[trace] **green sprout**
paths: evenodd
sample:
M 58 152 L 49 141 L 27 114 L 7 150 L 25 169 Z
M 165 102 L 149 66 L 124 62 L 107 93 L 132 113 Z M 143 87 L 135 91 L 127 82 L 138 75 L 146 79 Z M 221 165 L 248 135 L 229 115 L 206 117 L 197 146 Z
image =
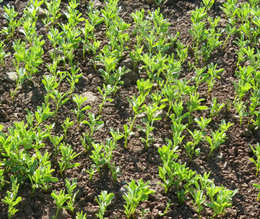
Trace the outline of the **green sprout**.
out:
M 18 203 L 22 201 L 22 199 L 19 195 L 17 198 L 18 191 L 19 189 L 19 185 L 17 181 L 17 178 L 14 178 L 12 175 L 11 180 L 12 186 L 11 191 L 7 191 L 6 194 L 7 192 L 6 196 L 1 200 L 6 204 L 8 205 L 8 219 L 11 219 L 15 214 L 15 213 L 19 210 L 14 207 L 18 204 Z
M 114 197 L 114 193 L 109 193 L 108 195 L 107 191 L 101 191 L 101 193 L 96 200 L 97 200 L 98 203 L 100 208 L 99 207 L 99 211 L 96 215 L 99 219 L 103 219 L 104 217 L 107 206 L 111 204 L 112 200 Z
M 156 191 L 151 190 L 149 187 L 149 181 L 145 183 L 144 183 L 142 179 L 140 179 L 136 184 L 135 180 L 132 180 L 126 187 L 127 192 L 123 195 L 124 200 L 125 198 L 126 204 L 127 205 L 124 205 L 125 210 L 124 213 L 126 214 L 127 218 L 130 218 L 135 216 L 136 208 L 137 208 L 139 203 L 148 199 L 149 195 L 154 193 Z

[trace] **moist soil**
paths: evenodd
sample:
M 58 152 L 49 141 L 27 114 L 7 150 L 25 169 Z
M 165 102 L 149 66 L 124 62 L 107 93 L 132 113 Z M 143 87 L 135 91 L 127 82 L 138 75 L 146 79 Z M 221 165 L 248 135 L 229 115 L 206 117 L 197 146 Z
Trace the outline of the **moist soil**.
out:
M 87 218 L 95 218 L 99 208 L 96 198 L 103 189 L 116 195 L 107 209 L 105 216 L 109 218 L 125 218 L 123 194 L 127 183 L 134 179 L 142 179 L 150 182 L 151 189 L 157 191 L 146 201 L 141 203 L 138 207 L 136 218 L 146 218 L 198 218 L 189 197 L 183 204 L 179 204 L 176 193 L 170 192 L 165 196 L 163 187 L 159 183 L 158 167 L 162 163 L 157 149 L 166 143 L 165 138 L 171 138 L 170 120 L 164 119 L 156 123 L 154 134 L 156 139 L 146 151 L 140 139 L 142 133 L 137 130 L 130 140 L 127 148 L 124 147 L 124 142 L 120 141 L 114 153 L 114 163 L 120 167 L 121 174 L 116 182 L 112 179 L 110 171 L 104 168 L 90 180 L 87 171 L 91 166 L 90 152 L 86 152 L 81 142 L 81 134 L 89 130 L 85 126 L 80 129 L 75 125 L 69 129 L 66 142 L 71 145 L 75 151 L 80 154 L 74 161 L 80 163 L 79 167 L 66 171 L 62 177 L 57 170 L 53 175 L 59 178 L 59 183 L 54 183 L 50 190 L 44 191 L 38 190 L 33 194 L 29 180 L 20 185 L 19 194 L 23 200 L 16 206 L 19 210 L 13 218 L 50 218 L 55 215 L 56 207 L 51 195 L 52 190 L 60 190 L 65 188 L 65 179 L 77 178 L 76 212 L 82 211 L 87 214 Z M 234 124 L 227 133 L 228 139 L 213 155 L 210 159 L 207 159 L 208 147 L 206 143 L 201 145 L 201 154 L 190 162 L 183 149 L 181 153 L 180 161 L 199 173 L 209 172 L 216 185 L 222 185 L 232 190 L 238 189 L 237 193 L 233 198 L 232 207 L 227 209 L 226 215 L 219 218 L 260 218 L 260 203 L 256 201 L 257 191 L 252 185 L 259 182 L 259 177 L 255 176 L 256 168 L 249 158 L 254 156 L 249 146 L 260 142 L 260 131 L 249 129 L 246 122 L 240 123 L 236 112 L 231 108 L 224 107 L 218 116 L 213 118 L 210 127 L 215 130 L 223 119 Z M 6 79 L 6 73 L 14 71 L 12 41 L 5 41 L 7 49 L 12 55 L 5 59 L 5 69 L 0 68 L 0 124 L 4 125 L 4 132 L 16 122 L 24 120 L 28 110 L 34 112 L 44 101 L 45 90 L 41 81 L 43 76 L 49 73 L 45 65 L 51 62 L 48 52 L 52 47 L 46 36 L 48 31 L 40 21 L 36 30 L 45 40 L 43 57 L 44 63 L 40 65 L 38 73 L 33 77 L 32 82 L 26 82 L 18 92 L 12 102 L 10 95 L 10 89 L 15 89 L 15 84 Z M 127 118 L 134 115 L 126 97 L 137 94 L 136 80 L 144 77 L 143 72 L 133 71 L 131 60 L 126 54 L 119 65 L 132 68 L 132 74 L 127 75 L 124 79 L 124 83 L 113 98 L 113 102 L 105 104 L 100 118 L 104 121 L 104 127 L 96 132 L 94 136 L 95 142 L 102 142 L 109 137 L 109 127 L 123 131 L 123 125 L 127 123 Z M 234 101 L 234 89 L 233 82 L 237 80 L 235 76 L 236 65 L 237 61 L 235 40 L 232 36 L 224 49 L 221 47 L 215 51 L 208 62 L 218 63 L 219 68 L 225 69 L 221 76 L 217 81 L 210 95 L 207 95 L 207 85 L 199 87 L 200 97 L 204 98 L 203 105 L 210 106 L 212 97 L 217 97 L 220 102 Z M 191 37 L 188 31 L 191 25 L 191 11 L 200 6 L 201 1 L 187 1 L 167 0 L 160 8 L 161 13 L 171 23 L 170 30 L 171 35 L 180 32 L 180 39 L 184 45 L 191 45 Z M 90 103 L 92 112 L 96 115 L 98 114 L 98 105 L 102 99 L 96 87 L 102 87 L 103 80 L 99 72 L 94 69 L 90 61 L 90 57 L 82 58 L 82 47 L 78 48 L 75 55 L 77 66 L 83 74 L 76 87 L 74 93 L 80 94 L 91 92 L 97 99 Z M 130 13 L 141 9 L 153 11 L 159 7 L 151 0 L 136 1 L 132 0 L 119 0 L 120 15 L 127 23 L 134 23 Z M 76 105 L 71 99 L 66 105 L 62 106 L 56 119 L 50 118 L 47 123 L 55 123 L 55 127 L 51 134 L 58 136 L 64 134 L 61 125 L 67 116 L 76 122 L 76 118 L 72 110 Z M 220 8 L 224 0 L 217 0 L 209 12 L 212 17 L 220 17 L 219 27 L 226 27 L 225 16 Z M 15 1 L 4 1 L 1 5 L 12 4 L 21 17 L 28 1 Z M 192 73 L 188 64 L 194 59 L 190 53 L 181 71 L 181 78 L 191 79 Z M 102 45 L 106 45 L 105 34 L 105 26 L 101 23 L 95 32 L 97 39 L 102 40 Z M 7 206 L 0 202 L 0 218 L 7 218 Z M 59 218 L 75 218 L 75 215 L 63 209 L 59 214 Z M 87 6 L 83 1 L 78 8 L 83 17 L 87 17 Z M 207 208 L 202 214 L 202 218 L 211 218 L 212 212 Z M 52 156 L 52 167 L 58 170 L 57 158 Z M 5 196 L 5 192 L 10 188 L 7 184 L 0 193 L 1 200 Z M 95 7 L 101 9 L 104 5 L 104 1 L 95 1 Z M 25 39 L 21 32 L 16 31 L 14 39 Z M 159 216 L 164 212 L 169 200 L 172 204 L 164 216 Z M 69 2 L 62 0 L 61 7 L 65 11 Z M 53 149 L 50 142 L 46 142 L 46 148 L 50 153 Z M 65 81 L 61 86 L 62 91 L 68 90 L 68 85 Z M 1 17 L 0 22 L 1 27 L 6 25 L 5 19 Z M 198 116 L 207 116 L 206 112 L 195 115 Z M 60 22 L 67 20 L 61 16 Z M 5 13 L 1 6 L 0 14 Z M 0 39 L 5 40 L 4 36 L 0 34 Z

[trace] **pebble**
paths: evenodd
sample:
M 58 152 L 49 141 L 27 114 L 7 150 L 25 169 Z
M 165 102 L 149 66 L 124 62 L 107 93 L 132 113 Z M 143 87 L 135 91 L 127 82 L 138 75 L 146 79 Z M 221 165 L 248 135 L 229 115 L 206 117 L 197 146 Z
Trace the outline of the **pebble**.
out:
M 94 93 L 90 92 L 85 92 L 80 95 L 83 97 L 87 97 L 87 99 L 83 104 L 83 106 L 85 106 L 89 104 L 94 103 L 98 100 L 98 98 Z
M 18 74 L 15 72 L 7 72 L 6 75 L 6 81 L 10 83 L 15 83 L 18 78 Z

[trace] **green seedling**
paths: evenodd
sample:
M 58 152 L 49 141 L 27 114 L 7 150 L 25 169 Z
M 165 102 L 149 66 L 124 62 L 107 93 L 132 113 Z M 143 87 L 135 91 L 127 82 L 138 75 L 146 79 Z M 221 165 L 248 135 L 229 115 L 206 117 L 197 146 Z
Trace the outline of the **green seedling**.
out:
M 189 124 L 191 124 L 193 117 L 192 119 L 192 114 L 193 112 L 198 110 L 203 111 L 201 110 L 206 110 L 209 108 L 206 106 L 202 106 L 201 107 L 200 102 L 202 102 L 206 99 L 201 98 L 200 100 L 199 95 L 199 93 L 195 92 L 197 93 L 192 94 L 191 92 L 190 97 L 190 98 L 187 102 L 187 106 L 189 114 Z
M 80 95 L 75 94 L 73 97 L 73 101 L 76 103 L 77 107 L 76 109 L 72 110 L 76 115 L 77 119 L 77 121 L 78 127 L 83 120 L 84 120 L 85 116 L 84 114 L 86 110 L 92 109 L 91 108 L 91 106 L 87 105 L 88 106 L 84 106 L 84 102 L 89 98 L 87 97 L 83 97 Z
M 68 102 L 69 98 L 66 98 L 66 97 L 68 94 L 68 92 L 64 93 L 58 91 L 58 90 L 54 90 L 50 93 L 50 97 L 54 100 L 55 103 L 56 101 L 56 107 L 54 113 L 55 117 L 57 117 L 57 115 L 59 108 Z
M 89 132 L 83 133 L 83 137 L 81 138 L 82 142 L 83 145 L 87 152 L 89 149 L 93 142 L 92 137 L 96 131 L 103 127 L 104 123 L 103 121 L 99 120 L 100 116 L 100 115 L 96 118 L 94 114 L 89 112 L 88 115 L 89 120 L 86 120 L 82 121 L 82 124 L 85 124 L 89 126 L 90 130 Z
M 210 151 L 208 155 L 208 158 L 212 155 L 213 151 L 220 147 L 220 145 L 224 143 L 227 138 L 226 133 L 226 131 L 234 124 L 229 122 L 227 124 L 224 119 L 221 124 L 219 129 L 215 131 L 216 132 L 211 131 L 211 136 L 213 137 L 207 136 L 206 135 L 206 139 L 210 146 Z
M 228 207 L 232 206 L 231 200 L 232 202 L 232 197 L 237 193 L 238 189 L 234 190 L 229 190 L 222 186 L 223 187 L 217 187 L 213 184 L 209 187 L 207 187 L 207 193 L 210 198 L 210 202 L 206 204 L 209 207 L 213 210 L 214 214 L 214 217 L 219 215 L 223 215 L 225 213 L 225 209 Z
M 62 156 L 58 162 L 60 169 L 60 174 L 63 175 L 63 172 L 68 169 L 73 168 L 74 168 L 80 165 L 80 163 L 72 163 L 72 161 L 80 154 L 76 154 L 76 152 L 74 152 L 70 145 L 66 145 L 62 143 L 61 143 L 59 147 Z
M 217 99 L 218 98 L 214 97 L 213 96 L 212 101 L 210 112 L 210 117 L 212 118 L 218 115 L 218 114 L 225 105 L 224 103 L 217 103 Z
M 77 74 L 80 70 L 80 68 L 76 69 L 75 66 L 72 66 L 71 69 L 71 73 L 67 72 L 67 73 L 69 77 L 66 78 L 70 85 L 70 89 L 69 94 L 71 95 L 74 91 L 75 87 L 79 80 L 79 79 L 83 74 L 84 73 Z
M 15 29 L 21 25 L 21 21 L 15 19 L 18 14 L 15 10 L 14 7 L 15 6 L 10 6 L 8 3 L 8 5 L 3 7 L 5 11 L 5 14 L 2 16 L 8 21 L 8 25 L 7 27 L 3 27 L 2 32 L 6 34 L 7 38 L 8 39 L 14 36 Z
M 208 11 L 213 5 L 215 1 L 216 0 L 203 0 L 203 4 L 205 7 L 206 11 Z
M 82 210 L 81 212 L 77 212 L 76 215 L 76 219 L 87 219 L 87 214 L 86 213 L 84 214 Z
M 77 181 L 76 179 L 72 179 L 71 183 L 70 180 L 66 179 L 65 180 L 65 184 L 68 196 L 69 196 L 69 201 L 68 199 L 66 208 L 67 209 L 72 212 L 74 212 L 75 206 L 75 200 L 76 196 L 79 191 L 75 192 L 73 191 L 76 189 L 77 185 Z
M 124 146 L 127 147 L 128 139 L 130 136 L 134 135 L 134 133 L 131 129 L 129 125 L 125 124 L 124 123 L 123 129 L 124 127 L 124 139 L 125 143 Z M 129 119 L 129 122 L 132 123 L 132 119 Z
M 113 147 L 116 148 L 117 143 L 120 139 L 124 137 L 123 133 L 119 132 L 118 128 L 117 130 L 115 130 L 112 128 L 110 128 L 110 133 L 113 139 Z
M 93 147 L 92 154 L 90 157 L 93 161 L 94 162 L 93 167 L 89 172 L 90 173 L 90 177 L 91 179 L 93 175 L 95 172 L 95 168 L 99 173 L 101 170 L 101 168 L 106 167 L 108 167 L 111 171 L 113 180 L 116 181 L 117 179 L 117 175 L 119 175 L 120 174 L 119 169 L 119 167 L 116 167 L 114 163 L 112 163 L 113 155 L 113 151 L 115 148 L 115 146 L 112 140 L 108 138 L 105 144 L 92 144 Z
M 4 49 L 5 48 L 4 41 L 1 41 L 0 44 L 0 62 L 2 66 L 3 69 L 5 67 L 4 63 L 4 59 L 9 56 L 10 56 L 10 53 L 6 53 Z
M 98 16 L 100 15 L 100 11 L 98 10 L 94 10 L 94 2 L 90 1 L 89 0 L 88 9 L 88 16 L 91 23 L 94 27 L 99 25 L 100 24 L 104 21 L 103 17 Z
M 195 74 L 194 79 L 196 83 L 196 91 L 197 91 L 200 84 L 208 79 L 208 75 L 209 74 L 205 73 L 206 67 L 200 68 L 194 67 L 195 69 Z
M 186 129 L 187 125 L 186 123 L 185 125 L 178 121 L 175 121 L 175 116 L 173 113 L 170 117 L 172 121 L 171 129 L 173 134 L 173 142 L 174 146 L 176 146 L 182 143 L 182 141 L 184 137 L 184 134 L 182 137 L 182 132 Z
M 101 114 L 102 110 L 103 107 L 106 102 L 112 102 L 113 100 L 112 98 L 108 98 L 108 96 L 112 95 L 114 90 L 114 87 L 110 85 L 103 84 L 103 90 L 99 87 L 97 87 L 98 90 L 102 97 L 102 101 L 99 105 L 99 114 Z
M 89 112 L 88 115 L 88 119 L 90 120 L 85 120 L 81 123 L 84 124 L 86 124 L 90 129 L 90 134 L 89 132 L 90 138 L 91 138 L 97 130 L 98 130 L 104 126 L 104 122 L 100 120 L 99 120 L 101 116 L 100 115 L 96 117 L 95 116 L 94 114 Z
M 28 77 L 28 75 L 25 69 L 23 68 L 19 68 L 17 72 L 16 86 L 14 90 L 12 88 L 10 91 L 10 95 L 12 100 L 14 100 L 14 98 L 18 90 L 22 85 L 24 82 Z
M 206 196 L 202 190 L 196 190 L 195 188 L 191 194 L 193 198 L 193 205 L 196 212 L 198 213 L 200 219 L 201 217 L 201 213 L 204 209 L 203 203 L 204 204 L 206 200 Z
M 108 29 L 110 22 L 111 24 L 114 18 L 115 20 L 118 16 L 118 0 L 108 0 L 105 5 L 104 9 L 101 9 L 102 16 L 103 16 L 105 24 Z
M 190 141 L 185 144 L 184 147 L 189 158 L 189 161 L 192 161 L 192 158 L 195 156 L 193 155 L 197 156 L 200 152 L 200 150 L 195 148 L 197 147 L 197 146 L 203 138 L 203 136 L 204 136 L 202 131 L 198 130 L 195 129 L 194 132 L 193 132 L 189 130 L 188 130 L 191 135 L 193 139 L 193 141 Z
M 70 199 L 70 197 L 67 193 L 66 195 L 64 190 L 61 190 L 58 194 L 56 191 L 52 191 L 51 196 L 54 200 L 57 207 L 56 213 L 55 216 L 52 217 L 55 219 L 57 219 L 60 211 L 63 207 L 64 208 L 66 207 L 64 206 L 66 202 Z
M 53 112 L 51 112 L 49 107 L 49 103 L 47 106 L 45 103 L 42 103 L 42 106 L 37 106 L 37 111 L 35 113 L 35 118 L 37 122 L 34 128 L 34 130 L 42 123 L 46 120 L 55 113 Z
M 53 48 L 53 51 L 51 52 L 49 52 L 51 57 L 52 57 L 53 60 L 56 60 L 57 56 L 57 47 L 63 43 L 63 38 L 64 32 L 59 32 L 59 30 L 55 28 L 51 27 L 47 35 L 48 38 L 52 44 Z
M 65 121 L 64 119 L 64 124 L 61 125 L 63 129 L 64 133 L 64 139 L 68 138 L 67 137 L 67 133 L 68 129 L 74 125 L 74 121 L 71 121 L 69 117 L 67 117 Z
M 85 20 L 85 27 L 81 29 L 82 32 L 84 36 L 83 47 L 83 58 L 85 58 L 85 54 L 89 46 L 87 45 L 90 44 L 89 39 L 90 41 L 93 37 L 93 34 L 94 26 L 90 24 L 91 23 L 87 20 Z
M 2 198 L 3 203 L 7 204 L 8 206 L 8 219 L 11 219 L 15 214 L 15 213 L 19 210 L 14 207 L 22 201 L 22 199 L 19 195 L 17 198 L 18 191 L 19 189 L 19 185 L 17 181 L 17 178 L 14 178 L 12 175 L 11 180 L 12 186 L 11 191 L 7 191 L 6 193 L 7 193 L 3 200 Z
M 48 190 L 50 188 L 50 184 L 48 183 L 53 183 L 58 181 L 58 178 L 52 176 L 52 174 L 55 170 L 51 168 L 51 162 L 49 161 L 50 155 L 47 151 L 46 151 L 43 156 L 39 151 L 36 151 L 36 154 L 32 156 L 33 157 L 29 160 L 28 158 L 27 165 L 30 172 L 28 176 L 32 184 L 33 193 L 35 190 L 40 188 L 44 190 Z
M 50 138 L 50 140 L 52 143 L 54 147 L 54 155 L 56 155 L 57 157 L 58 152 L 59 144 L 60 146 L 62 139 L 63 141 L 63 136 L 57 137 L 59 136 L 52 136 L 52 135 L 48 138 Z
M 179 153 L 178 146 L 173 146 L 173 142 L 168 139 L 167 141 L 168 145 L 163 145 L 163 147 L 158 149 L 161 159 L 163 163 L 159 168 L 159 175 L 161 179 L 163 182 L 161 185 L 163 186 L 165 190 L 165 194 L 167 194 L 170 188 L 174 186 L 180 196 L 180 202 L 182 202 L 183 198 L 182 192 L 184 194 L 188 192 L 188 190 L 183 191 L 182 187 L 181 189 L 181 184 L 186 181 L 188 185 L 188 183 L 192 178 L 195 173 L 187 168 L 186 165 L 183 165 L 177 162 L 177 160 L 179 156 L 178 151 Z
M 257 201 L 259 201 L 260 199 L 260 184 L 253 184 L 254 187 L 259 190 L 258 193 L 257 197 Z
M 208 72 L 207 72 L 209 76 L 209 79 L 207 80 L 208 88 L 208 94 L 210 93 L 215 83 L 215 79 L 218 78 L 218 79 L 220 78 L 219 74 L 220 74 L 224 71 L 223 67 L 222 69 L 218 69 L 217 71 L 216 67 L 217 69 L 217 64 L 215 65 L 212 63 L 208 65 Z
M 80 17 L 82 16 L 82 13 L 78 13 L 80 12 L 76 9 L 78 7 L 79 3 L 77 3 L 77 0 L 71 0 L 70 2 L 69 0 L 69 5 L 67 7 L 67 11 L 64 11 L 64 13 L 68 20 L 68 25 L 71 27 L 76 27 L 80 22 L 84 21 L 84 18 Z
M 198 125 L 200 129 L 203 133 L 204 136 L 205 134 L 205 130 L 207 126 L 211 121 L 211 118 L 207 119 L 208 118 L 199 117 L 201 118 L 195 118 L 195 121 Z
M 256 176 L 257 176 L 260 169 L 260 145 L 258 142 L 257 144 L 254 148 L 251 144 L 250 146 L 252 150 L 253 154 L 254 152 L 255 158 L 256 159 L 252 158 L 249 158 L 250 160 L 251 161 L 255 164 L 256 168 Z
M 96 66 L 97 58 L 98 57 L 97 54 L 98 48 L 100 47 L 101 43 L 102 42 L 98 40 L 94 40 L 92 44 L 91 43 L 88 45 L 91 52 L 92 52 L 93 56 L 92 60 L 94 65 L 94 69 L 96 70 Z
M 49 103 L 49 99 L 51 94 L 59 85 L 56 80 L 58 79 L 54 76 L 48 75 L 44 76 L 43 77 L 42 82 L 45 88 L 47 94 L 44 96 L 45 102 L 45 104 L 48 104 Z
M 60 9 L 60 6 L 61 0 L 52 0 L 49 2 L 46 0 L 45 1 L 45 2 L 47 9 L 47 14 L 46 12 L 47 17 L 44 21 L 45 25 L 49 24 L 49 22 L 52 26 L 52 28 L 55 24 L 56 26 L 57 21 L 61 15 L 61 13 L 59 13 Z
M 107 206 L 111 204 L 112 200 L 114 197 L 114 193 L 109 193 L 108 195 L 107 191 L 101 191 L 101 193 L 96 200 L 97 200 L 97 201 L 99 205 L 99 211 L 96 215 L 99 219 L 103 219 L 104 217 Z
M 241 126 L 244 118 L 245 117 L 249 114 L 246 112 L 246 104 L 242 101 L 236 100 L 238 101 L 234 101 L 234 105 L 236 110 L 237 111 L 239 116 L 238 115 L 240 124 Z
M 137 182 L 137 186 L 135 180 L 132 180 L 126 187 L 127 192 L 123 195 L 124 200 L 125 198 L 126 204 L 127 205 L 124 205 L 125 210 L 124 213 L 126 214 L 127 218 L 130 218 L 135 216 L 136 208 L 137 208 L 139 203 L 148 199 L 149 195 L 154 193 L 154 191 L 149 188 L 149 181 L 145 183 L 144 183 L 142 179 L 141 179 Z
M 144 105 L 144 111 L 146 112 L 147 118 L 145 118 L 141 121 L 145 123 L 145 128 L 138 126 L 136 127 L 145 133 L 145 138 L 141 138 L 141 142 L 142 140 L 145 144 L 145 146 L 146 150 L 149 146 L 154 140 L 152 132 L 154 129 L 154 122 L 162 119 L 160 115 L 158 115 L 159 111 L 163 109 L 166 106 L 164 105 L 158 106 L 158 105 L 154 103 L 153 105 Z

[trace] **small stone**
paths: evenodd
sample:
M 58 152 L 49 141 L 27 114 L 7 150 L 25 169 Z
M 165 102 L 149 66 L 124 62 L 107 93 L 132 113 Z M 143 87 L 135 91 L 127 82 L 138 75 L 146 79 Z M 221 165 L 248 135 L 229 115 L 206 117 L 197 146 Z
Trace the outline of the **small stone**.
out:
M 15 72 L 10 72 L 6 73 L 6 81 L 10 83 L 15 83 L 18 78 L 18 74 Z
M 98 100 L 98 98 L 94 93 L 90 92 L 84 92 L 86 93 L 82 93 L 81 96 L 83 97 L 87 97 L 87 99 L 83 104 L 83 106 L 85 106 L 89 104 L 94 103 Z
M 93 3 L 94 8 L 97 8 L 98 9 L 102 7 L 102 3 L 98 0 L 94 0 Z

